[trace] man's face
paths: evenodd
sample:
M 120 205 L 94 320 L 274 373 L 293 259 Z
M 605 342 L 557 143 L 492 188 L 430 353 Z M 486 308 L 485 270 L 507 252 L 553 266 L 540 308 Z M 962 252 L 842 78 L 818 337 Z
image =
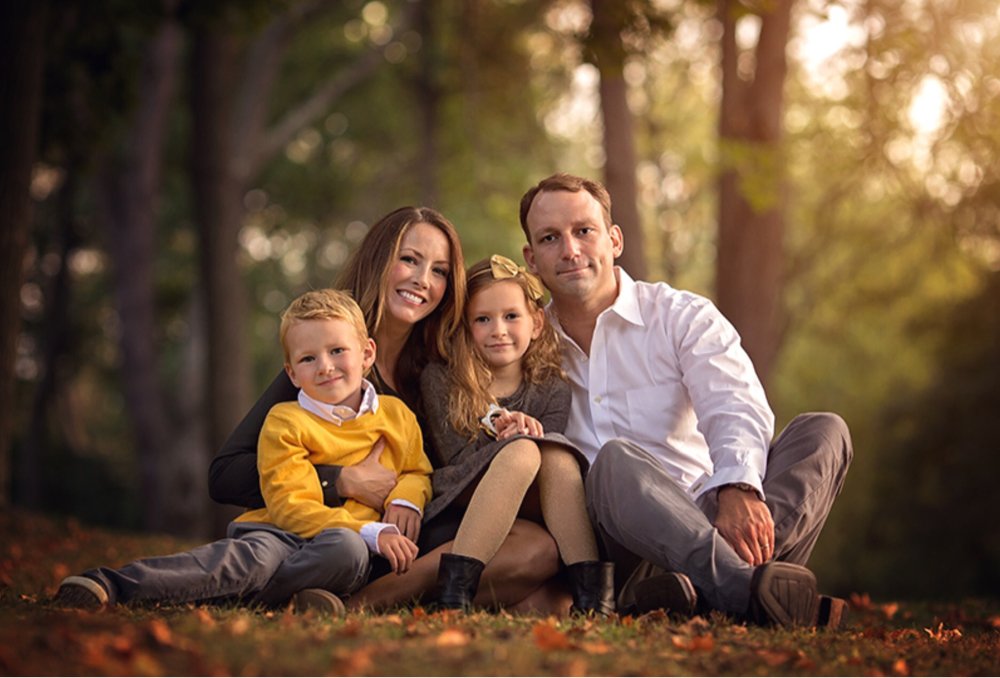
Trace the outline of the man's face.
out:
M 589 192 L 582 190 L 578 192 L 558 191 L 539 193 L 532 203 L 526 218 L 530 241 L 522 250 L 530 270 L 539 276 L 559 304 L 573 301 L 610 303 L 614 298 L 617 288 L 613 266 L 614 259 L 621 254 L 623 246 L 622 232 L 617 225 L 606 226 L 600 204 Z

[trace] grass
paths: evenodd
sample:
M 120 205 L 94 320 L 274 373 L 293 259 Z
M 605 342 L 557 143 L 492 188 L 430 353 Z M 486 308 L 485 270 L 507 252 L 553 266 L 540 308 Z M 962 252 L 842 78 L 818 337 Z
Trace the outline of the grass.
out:
M 721 615 L 681 621 L 659 613 L 606 620 L 545 618 L 482 613 L 428 613 L 420 609 L 336 619 L 226 607 L 184 605 L 142 609 L 122 608 L 93 612 L 59 610 L 49 602 L 61 577 L 101 564 L 120 564 L 140 556 L 174 552 L 194 544 L 164 537 L 146 537 L 83 527 L 77 522 L 10 510 L 0 516 L 0 675 L 760 675 L 994 675 L 1000 672 L 1000 605 L 995 601 L 964 601 L 939 605 L 873 602 L 866 595 L 854 595 L 848 624 L 837 631 L 761 629 L 737 624 Z

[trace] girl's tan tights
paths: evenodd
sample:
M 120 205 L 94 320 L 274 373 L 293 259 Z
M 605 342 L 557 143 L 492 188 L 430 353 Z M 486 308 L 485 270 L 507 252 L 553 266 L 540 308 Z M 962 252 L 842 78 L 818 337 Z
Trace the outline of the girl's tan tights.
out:
M 557 543 L 563 563 L 570 564 L 599 559 L 596 542 L 586 509 L 582 477 L 575 457 L 561 446 L 542 443 L 541 450 L 538 444 L 528 439 L 519 439 L 508 444 L 495 456 L 474 492 L 453 544 L 452 553 L 488 562 L 495 554 L 511 529 L 528 489 L 537 477 L 542 514 L 547 528 Z

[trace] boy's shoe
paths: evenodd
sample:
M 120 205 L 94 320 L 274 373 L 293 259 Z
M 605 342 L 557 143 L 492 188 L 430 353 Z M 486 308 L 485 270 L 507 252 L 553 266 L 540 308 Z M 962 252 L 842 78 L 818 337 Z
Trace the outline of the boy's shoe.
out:
M 324 615 L 335 617 L 341 617 L 346 615 L 346 606 L 338 596 L 324 589 L 316 588 L 308 588 L 300 591 L 293 596 L 292 600 L 295 612 L 300 613 L 312 610 Z
M 782 562 L 771 562 L 754 569 L 751 585 L 751 598 L 748 616 L 751 622 L 764 626 L 812 626 L 816 624 L 819 604 L 815 577 L 812 572 L 803 566 Z
M 107 590 L 96 580 L 84 576 L 74 575 L 63 579 L 53 601 L 58 605 L 71 608 L 96 610 L 108 605 L 109 597 Z

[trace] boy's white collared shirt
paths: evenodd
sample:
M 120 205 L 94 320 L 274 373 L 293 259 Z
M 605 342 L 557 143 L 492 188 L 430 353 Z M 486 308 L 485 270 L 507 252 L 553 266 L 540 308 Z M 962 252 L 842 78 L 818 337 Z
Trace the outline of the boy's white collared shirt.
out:
M 340 426 L 345 422 L 353 420 L 365 414 L 378 412 L 379 403 L 378 395 L 372 383 L 366 379 L 362 379 L 362 398 L 361 403 L 357 411 L 348 406 L 325 403 L 312 398 L 300 389 L 298 395 L 298 403 L 302 408 L 324 420 Z M 378 545 L 378 536 L 387 529 L 396 534 L 400 534 L 398 527 L 392 523 L 372 522 L 363 525 L 360 531 L 361 536 L 370 550 L 375 553 L 381 555 Z M 412 509 L 422 516 L 422 511 L 409 501 L 402 499 L 395 499 L 390 503 Z
M 377 412 L 379 404 L 378 396 L 373 385 L 366 379 L 362 379 L 362 401 L 357 411 L 348 406 L 325 403 L 312 398 L 300 389 L 298 395 L 298 403 L 304 409 L 327 421 L 331 422 L 339 426 L 364 414 Z

